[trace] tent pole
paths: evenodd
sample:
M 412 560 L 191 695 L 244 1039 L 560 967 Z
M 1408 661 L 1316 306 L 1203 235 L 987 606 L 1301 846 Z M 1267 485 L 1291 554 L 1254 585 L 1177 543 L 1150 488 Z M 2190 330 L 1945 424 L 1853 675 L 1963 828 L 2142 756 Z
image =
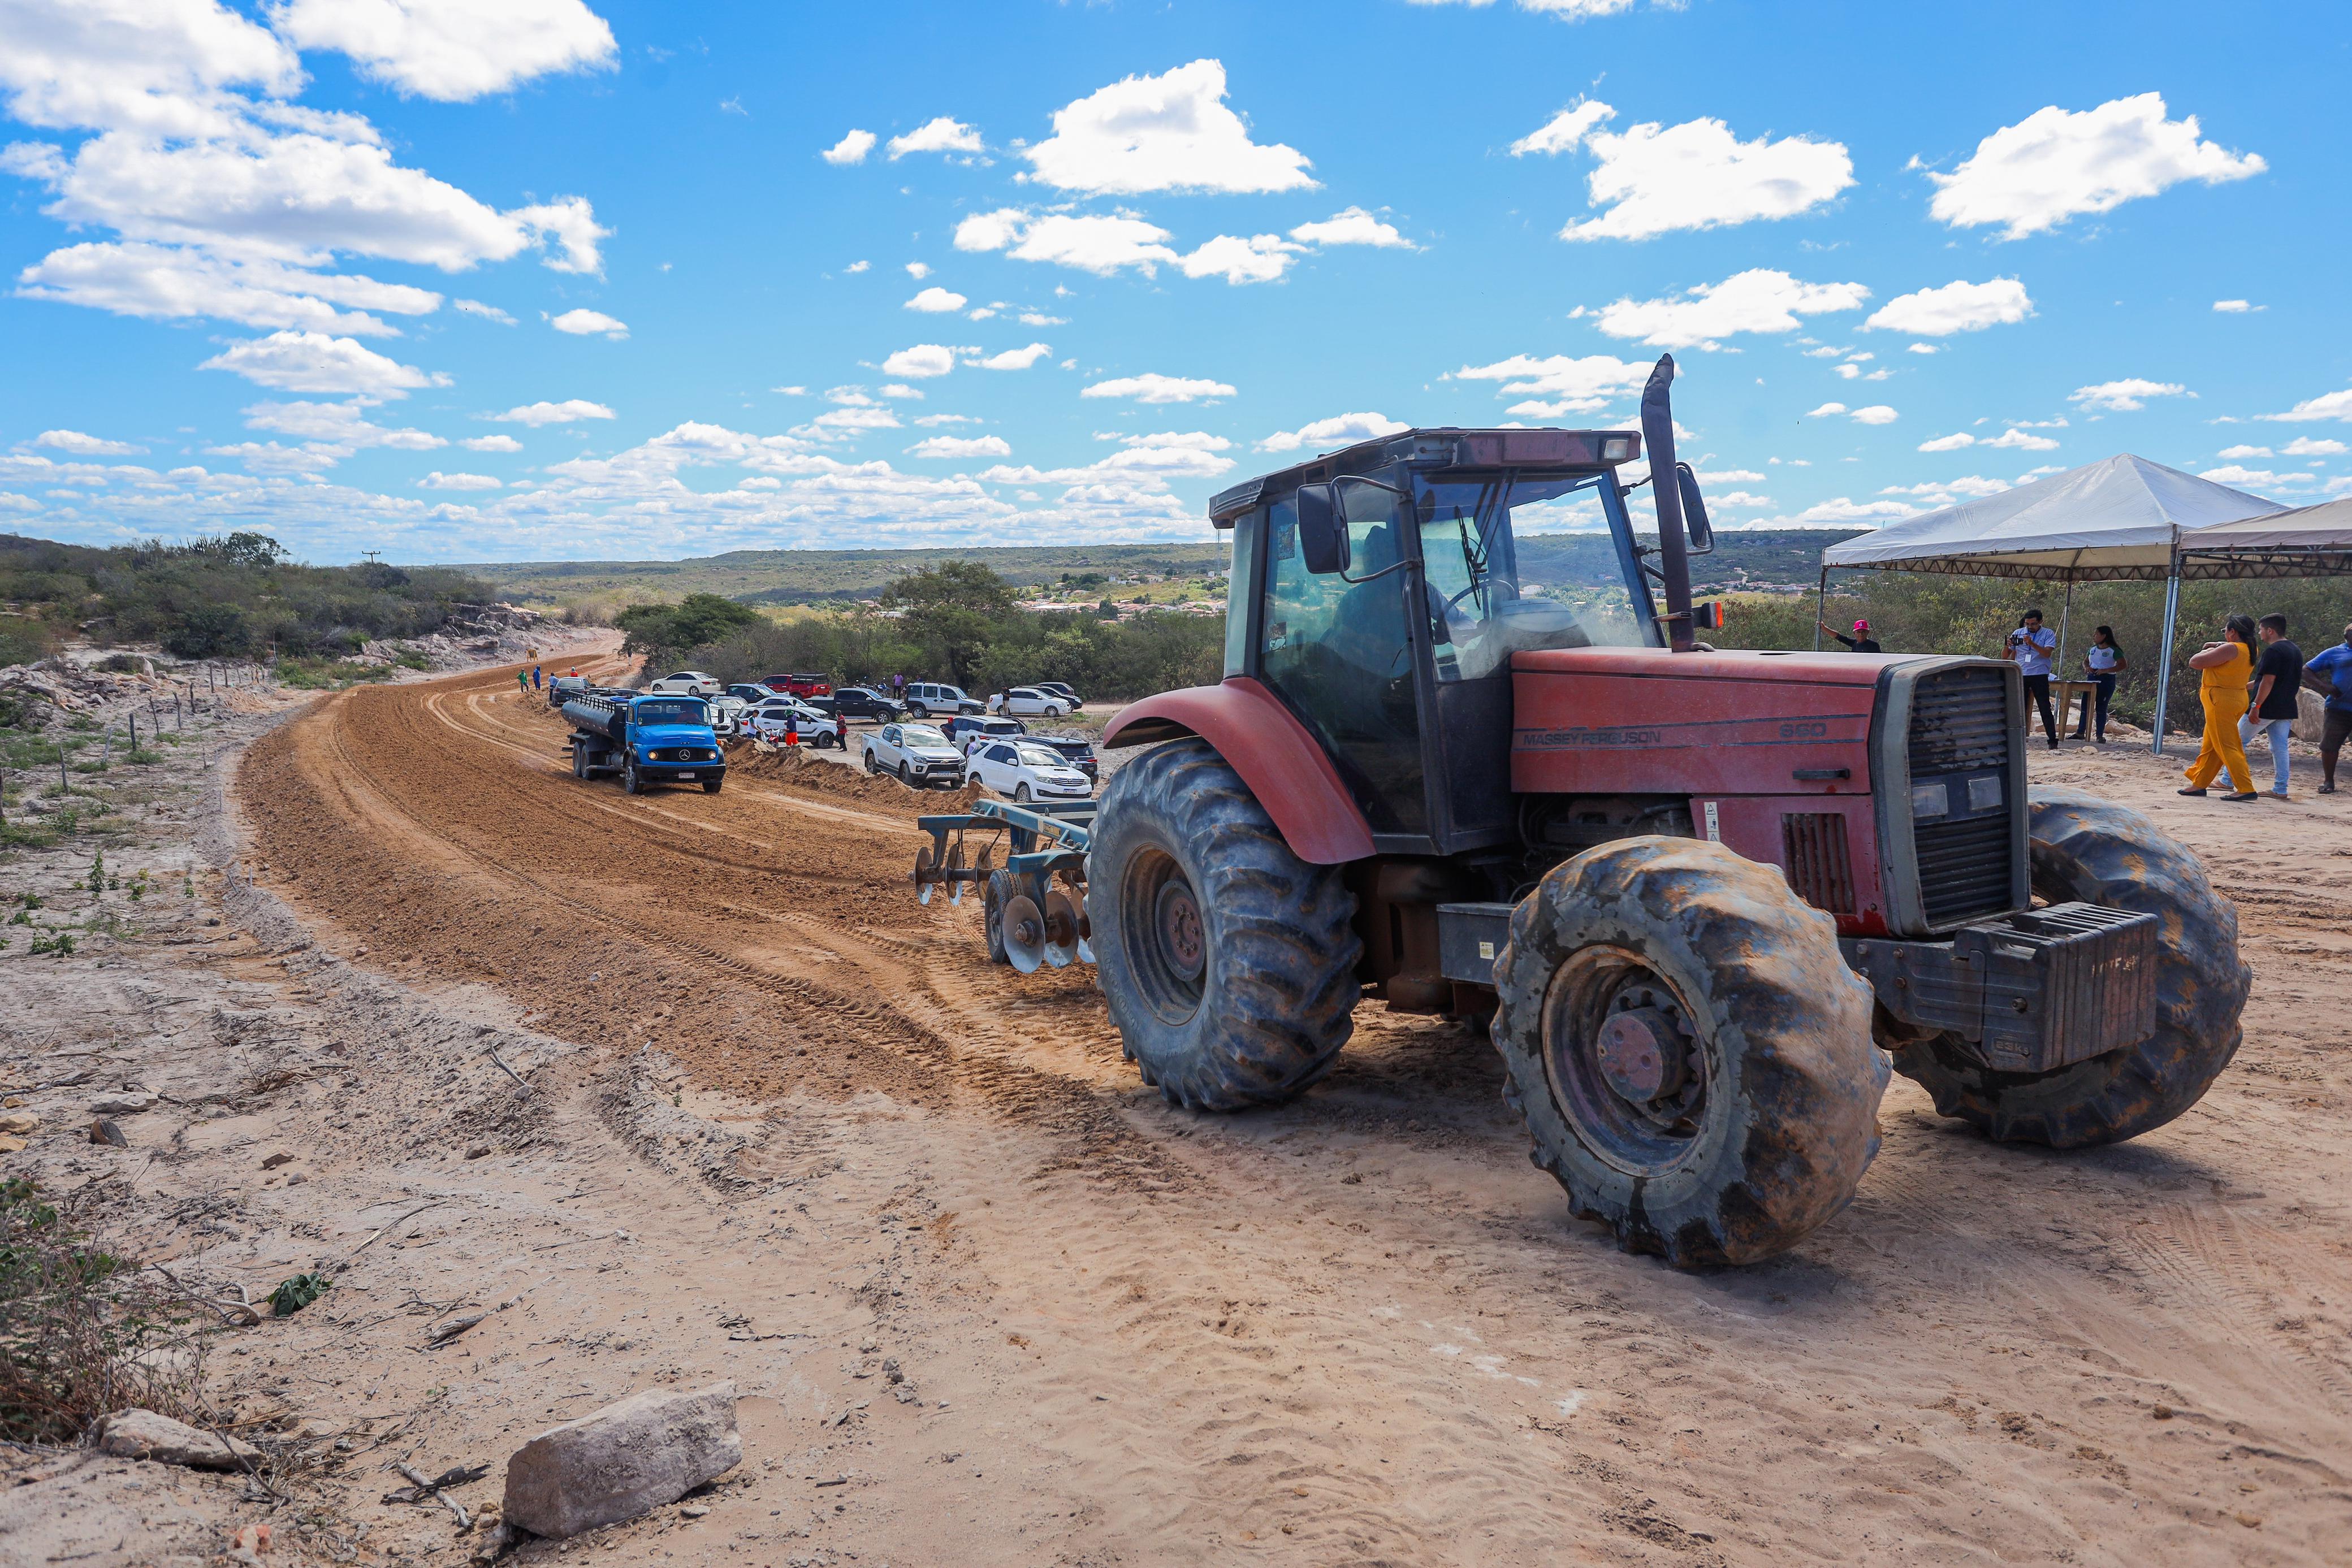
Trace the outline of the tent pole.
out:
M 1818 653 L 1821 649 L 1821 626 L 1825 621 L 1826 584 L 1830 569 L 1823 565 L 1820 573 L 1817 599 L 1816 628 L 1813 636 L 1813 650 Z
M 2068 630 L 2071 615 L 2071 605 L 2075 585 L 2074 579 L 2070 575 L 2067 580 L 2062 610 L 2061 632 L 2057 653 L 2057 678 L 2063 680 L 2066 678 L 2065 656 L 2068 641 Z
M 2164 621 L 2158 668 L 2158 687 L 2153 729 L 2152 755 L 2163 756 L 2167 712 L 2179 589 L 2179 563 L 2176 556 L 2167 580 Z

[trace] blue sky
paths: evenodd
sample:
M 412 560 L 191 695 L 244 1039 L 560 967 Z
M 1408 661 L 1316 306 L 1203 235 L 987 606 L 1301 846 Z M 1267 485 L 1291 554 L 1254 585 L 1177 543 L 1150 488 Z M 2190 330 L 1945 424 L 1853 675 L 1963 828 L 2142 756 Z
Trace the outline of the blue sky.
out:
M 262 528 L 316 560 L 677 557 L 737 548 L 1198 539 L 1210 491 L 1369 432 L 1408 423 L 1623 424 L 1647 363 L 1669 348 L 1683 366 L 1676 409 L 1726 526 L 1886 520 L 2126 450 L 2290 502 L 2352 489 L 2352 308 L 2346 303 L 2348 15 L 2342 7 L 2101 5 L 1852 6 L 1614 0 L 1328 4 L 654 5 L 469 0 L 0 0 L 0 528 L 92 542 Z

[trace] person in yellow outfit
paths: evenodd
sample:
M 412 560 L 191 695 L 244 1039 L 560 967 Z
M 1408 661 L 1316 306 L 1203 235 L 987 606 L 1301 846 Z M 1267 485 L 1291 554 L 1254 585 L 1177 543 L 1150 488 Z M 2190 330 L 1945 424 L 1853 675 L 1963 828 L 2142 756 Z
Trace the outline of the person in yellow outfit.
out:
M 2178 792 L 2187 796 L 2204 796 L 2208 787 L 2225 766 L 2235 792 L 2222 798 L 2234 803 L 2260 800 L 2252 786 L 2252 775 L 2238 732 L 2238 722 L 2248 709 L 2256 628 L 2252 617 L 2236 613 L 2227 618 L 2222 640 L 2209 643 L 2188 662 L 2201 673 L 2200 694 L 2205 722 L 2204 738 L 2197 758 L 2186 770 L 2188 786 Z

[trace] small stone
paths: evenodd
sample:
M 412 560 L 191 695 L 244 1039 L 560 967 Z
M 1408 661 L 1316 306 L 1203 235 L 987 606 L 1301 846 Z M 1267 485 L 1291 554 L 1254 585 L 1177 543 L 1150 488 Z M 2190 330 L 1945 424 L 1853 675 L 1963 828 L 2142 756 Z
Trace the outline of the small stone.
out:
M 478 1145 L 468 1148 L 466 1152 L 465 1158 L 469 1161 L 479 1159 L 487 1156 L 492 1152 L 488 1145 Z
M 94 1115 L 118 1115 L 141 1113 L 152 1108 L 158 1102 L 158 1096 L 147 1092 L 130 1092 L 95 1101 L 89 1108 Z
M 2172 1419 L 2176 1413 L 2170 1406 L 2159 1404 L 2154 1406 L 2151 1413 L 2153 1418 L 2161 1421 Z
M 110 1120 L 100 1118 L 91 1124 L 89 1133 L 89 1141 L 93 1144 L 118 1147 L 128 1147 L 129 1140 L 117 1124 Z
M 268 1156 L 260 1163 L 263 1170 L 271 1170 L 293 1162 L 296 1156 L 288 1153 L 280 1152 Z
M 740 1464 L 743 1453 L 735 1415 L 736 1387 L 729 1381 L 695 1391 L 648 1390 L 545 1432 L 517 1451 L 509 1461 L 502 1514 L 508 1521 L 539 1536 L 563 1538 L 639 1515 L 683 1496 Z
M 697 1504 L 684 1506 L 678 1511 L 681 1516 L 688 1519 L 699 1519 L 706 1516 L 710 1511 L 707 1506 Z
M 16 1135 L 27 1135 L 37 1130 L 38 1117 L 29 1112 L 0 1115 L 0 1134 Z
M 209 1469 L 244 1469 L 247 1462 L 261 1458 L 260 1449 L 226 1434 L 214 1435 L 150 1410 L 133 1407 L 103 1418 L 100 1448 L 110 1456 Z

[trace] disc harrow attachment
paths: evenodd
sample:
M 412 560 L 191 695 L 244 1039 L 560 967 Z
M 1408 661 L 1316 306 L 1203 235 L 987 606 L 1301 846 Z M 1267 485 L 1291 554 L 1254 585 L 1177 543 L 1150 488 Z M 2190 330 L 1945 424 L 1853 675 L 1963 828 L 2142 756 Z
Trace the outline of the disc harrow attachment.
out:
M 934 891 L 945 886 L 950 904 L 960 904 L 968 885 L 988 888 L 992 875 L 1001 869 L 1010 876 L 1014 892 L 991 917 L 1001 921 L 1006 959 L 1021 973 L 1095 961 L 1085 908 L 1086 858 L 1095 802 L 1029 805 L 984 800 L 969 814 L 923 816 L 917 823 L 933 841 L 917 852 L 912 876 L 920 904 L 929 904 Z

